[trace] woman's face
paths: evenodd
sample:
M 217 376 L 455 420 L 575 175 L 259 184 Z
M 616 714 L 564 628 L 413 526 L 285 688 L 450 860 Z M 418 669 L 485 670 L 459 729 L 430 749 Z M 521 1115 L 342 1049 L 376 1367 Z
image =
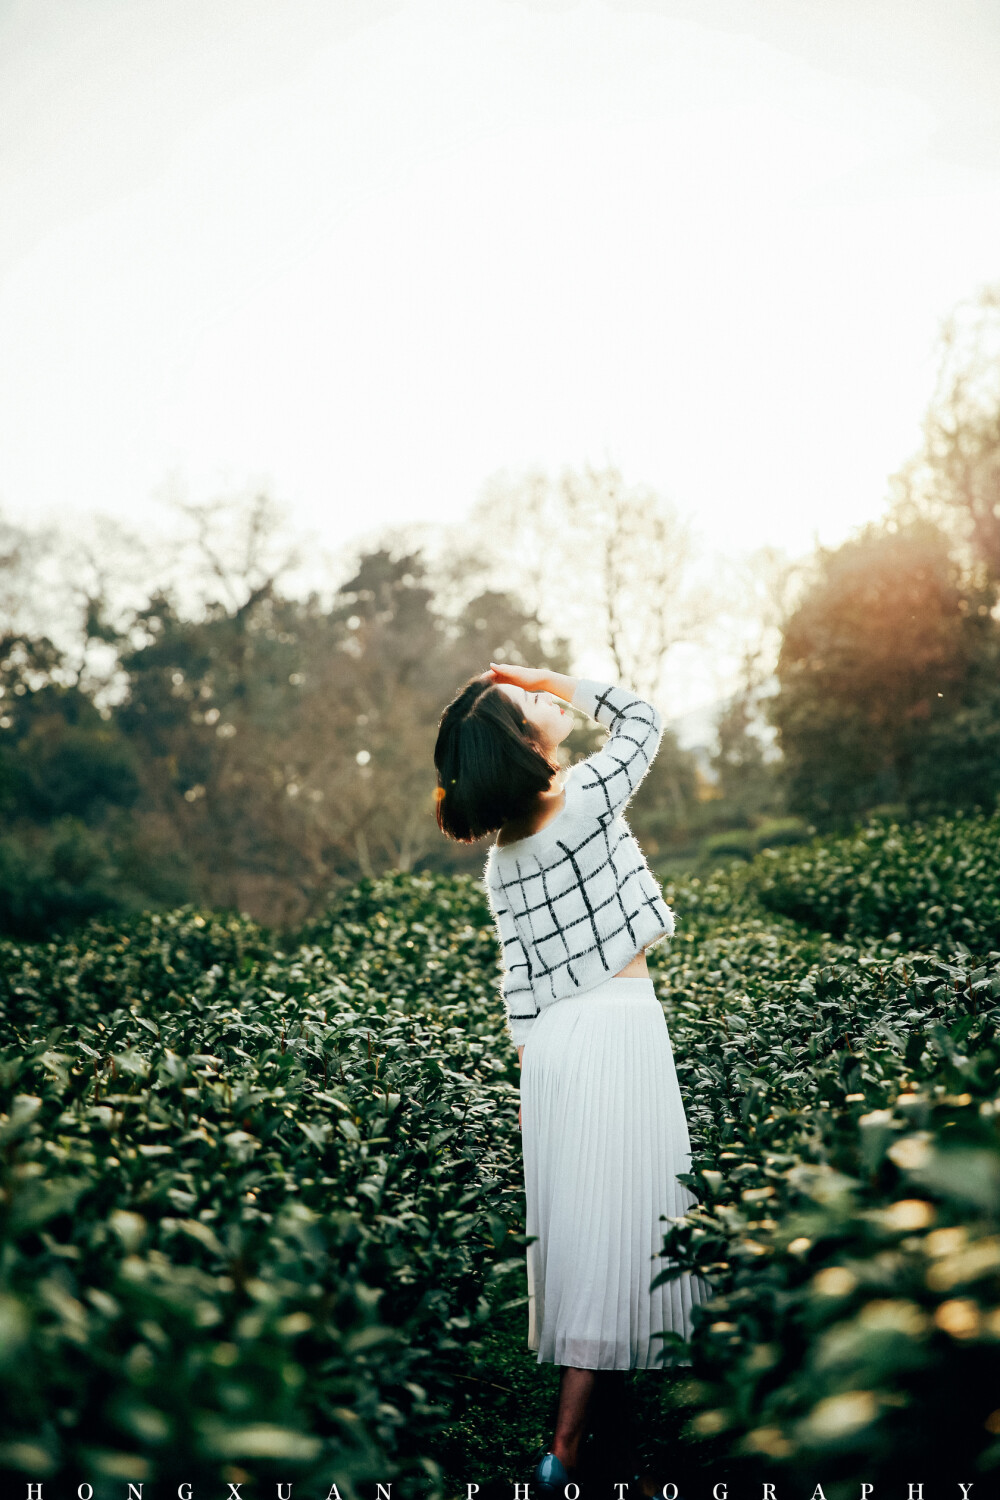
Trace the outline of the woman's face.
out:
M 573 715 L 549 694 L 544 692 L 533 692 L 512 684 L 503 683 L 497 685 L 499 691 L 508 695 L 537 730 L 547 752 L 551 752 L 566 738 L 573 728 Z

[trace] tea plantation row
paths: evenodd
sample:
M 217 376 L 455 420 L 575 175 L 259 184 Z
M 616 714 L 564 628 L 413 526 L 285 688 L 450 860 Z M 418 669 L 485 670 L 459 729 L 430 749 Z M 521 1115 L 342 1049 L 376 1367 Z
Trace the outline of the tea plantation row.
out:
M 675 1394 L 691 1408 L 689 1429 L 770 1479 L 787 1473 L 809 1489 L 821 1478 L 829 1500 L 858 1495 L 858 1483 L 973 1479 L 1000 1467 L 1000 954 L 939 956 L 797 936 L 747 912 L 735 920 L 688 924 L 663 966 L 666 1006 L 693 1137 L 692 1184 L 701 1202 L 666 1238 L 677 1264 L 703 1271 L 716 1293 L 695 1328 L 691 1376 Z
M 272 949 L 252 924 L 189 911 L 87 929 L 71 942 L 2 949 L 2 1276 L 0 1280 L 0 1466 L 13 1473 L 90 1480 L 98 1497 L 120 1493 L 124 1480 L 183 1481 L 291 1477 L 354 1495 L 363 1481 L 415 1474 L 433 1492 L 435 1436 L 448 1415 L 462 1350 L 491 1313 L 486 1294 L 523 1254 L 517 1136 L 516 1055 L 496 1044 L 495 945 L 479 893 L 468 883 L 398 879 L 362 889 L 290 953 Z
M 523 1320 L 523 1222 L 515 1063 L 496 996 L 496 947 L 482 894 L 470 881 L 402 877 L 363 884 L 327 918 L 281 948 L 248 922 L 189 911 L 85 928 L 73 940 L 27 947 L 0 944 L 0 1146 L 0 1468 L 22 1477 L 90 1479 L 100 1500 L 124 1481 L 292 1479 L 355 1495 L 373 1479 L 410 1478 L 429 1494 L 456 1492 L 454 1436 L 484 1343 L 504 1320 Z M 857 1479 L 928 1479 L 946 1443 L 950 1478 L 968 1479 L 1000 1467 L 1000 952 L 1000 887 L 986 853 L 997 826 L 972 818 L 926 830 L 876 827 L 853 839 L 762 856 L 744 871 L 670 889 L 678 936 L 651 955 L 691 1126 L 696 1209 L 667 1231 L 668 1268 L 698 1267 L 716 1294 L 697 1316 L 690 1373 L 673 1388 L 688 1439 L 680 1459 L 825 1480 L 828 1500 L 857 1491 Z M 523 1478 L 522 1435 L 504 1428 L 494 1384 L 475 1385 L 481 1431 L 496 1433 L 496 1468 Z

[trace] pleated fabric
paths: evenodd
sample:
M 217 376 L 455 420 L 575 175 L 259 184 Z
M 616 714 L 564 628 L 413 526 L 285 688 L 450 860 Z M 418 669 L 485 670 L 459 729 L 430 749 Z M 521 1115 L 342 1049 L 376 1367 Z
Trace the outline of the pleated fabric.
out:
M 668 1263 L 660 1254 L 667 1224 L 661 1216 L 682 1216 L 696 1199 L 675 1175 L 690 1169 L 690 1140 L 665 1017 L 650 978 L 615 978 L 544 1008 L 533 1023 L 523 1052 L 520 1081 L 523 1160 L 527 1206 L 526 1233 L 538 1237 L 527 1247 L 528 1345 L 541 1361 L 597 1370 L 660 1367 L 658 1331 L 674 1330 L 689 1338 L 691 1306 L 706 1300 L 710 1292 L 704 1280 L 689 1272 L 650 1291 L 650 1282 Z

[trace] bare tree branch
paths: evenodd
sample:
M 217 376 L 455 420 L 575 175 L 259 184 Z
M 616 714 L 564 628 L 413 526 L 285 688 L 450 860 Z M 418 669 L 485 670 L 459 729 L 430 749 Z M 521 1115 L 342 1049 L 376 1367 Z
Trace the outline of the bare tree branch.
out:
M 619 469 L 609 466 L 564 472 L 557 481 L 535 471 L 518 480 L 502 475 L 489 486 L 472 519 L 480 550 L 493 554 L 497 587 L 514 591 L 550 628 L 570 638 L 576 659 L 603 656 L 619 680 L 650 695 L 664 694 L 666 662 L 680 643 L 700 640 L 717 606 L 690 581 L 694 550 L 690 524 L 679 515 L 671 503 L 649 487 L 627 485 Z

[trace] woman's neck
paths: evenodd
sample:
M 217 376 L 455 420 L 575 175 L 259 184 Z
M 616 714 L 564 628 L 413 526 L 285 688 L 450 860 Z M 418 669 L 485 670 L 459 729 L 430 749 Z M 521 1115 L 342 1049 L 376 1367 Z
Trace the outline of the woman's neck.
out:
M 535 805 L 529 815 L 522 819 L 509 821 L 502 826 L 497 838 L 497 843 L 501 848 L 506 844 L 516 842 L 537 832 L 560 811 L 565 801 L 565 796 L 561 772 L 556 774 L 549 789 L 538 794 Z

